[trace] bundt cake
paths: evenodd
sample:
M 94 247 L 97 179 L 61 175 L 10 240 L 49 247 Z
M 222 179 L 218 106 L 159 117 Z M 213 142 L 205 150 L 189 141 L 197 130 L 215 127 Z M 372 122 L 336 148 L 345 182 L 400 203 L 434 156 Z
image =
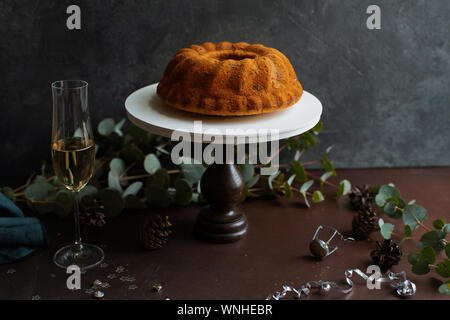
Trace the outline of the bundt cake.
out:
M 157 89 L 157 94 L 168 105 L 175 108 L 199 114 L 226 116 L 250 115 L 276 111 L 286 108 L 296 103 L 300 98 L 303 92 L 302 87 L 290 62 L 280 51 L 257 44 L 223 42 L 216 44 L 208 42 L 201 45 L 193 45 L 179 51 L 168 65 Z

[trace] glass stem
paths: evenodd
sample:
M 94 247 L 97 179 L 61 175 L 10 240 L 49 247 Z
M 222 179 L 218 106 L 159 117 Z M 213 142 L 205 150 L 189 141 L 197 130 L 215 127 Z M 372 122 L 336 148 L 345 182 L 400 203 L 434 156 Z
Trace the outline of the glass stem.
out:
M 80 226 L 80 222 L 79 203 L 79 192 L 77 191 L 75 191 L 74 213 L 75 223 L 75 245 L 78 246 L 78 247 L 81 252 L 82 247 L 81 243 L 82 243 L 81 237 Z

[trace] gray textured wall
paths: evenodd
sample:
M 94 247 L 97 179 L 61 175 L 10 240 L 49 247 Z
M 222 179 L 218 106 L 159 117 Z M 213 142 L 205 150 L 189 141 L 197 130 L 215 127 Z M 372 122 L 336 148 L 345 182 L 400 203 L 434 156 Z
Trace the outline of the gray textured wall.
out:
M 40 160 L 48 158 L 51 127 L 50 82 L 61 78 L 83 78 L 91 84 L 90 105 L 95 122 L 109 115 L 118 119 L 124 116 L 123 102 L 127 95 L 136 89 L 159 80 L 166 65 L 177 50 L 195 43 L 223 41 L 261 43 L 278 49 L 286 54 L 292 63 L 304 88 L 318 96 L 323 103 L 325 128 L 314 156 L 333 143 L 337 146 L 332 156 L 337 167 L 419 166 L 450 164 L 450 110 L 449 106 L 450 70 L 450 0 L 373 1 L 358 0 L 258 1 L 215 1 L 73 0 L 12 1 L 2 0 L 0 4 L 0 109 L 0 143 L 3 155 L 0 159 L 1 175 L 27 175 L 39 166 Z M 68 31 L 65 26 L 67 7 L 71 4 L 79 4 L 82 10 L 82 31 Z M 378 4 L 382 10 L 382 30 L 368 31 L 365 25 L 368 4 Z

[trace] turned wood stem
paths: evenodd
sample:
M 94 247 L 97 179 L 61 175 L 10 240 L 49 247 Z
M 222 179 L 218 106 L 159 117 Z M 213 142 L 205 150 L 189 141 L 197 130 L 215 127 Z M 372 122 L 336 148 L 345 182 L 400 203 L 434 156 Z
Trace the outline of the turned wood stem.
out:
M 238 241 L 246 234 L 248 227 L 246 216 L 240 211 L 236 207 L 243 195 L 245 184 L 242 176 L 238 168 L 233 164 L 212 164 L 207 169 L 203 175 L 201 183 L 202 194 L 208 202 L 209 206 L 201 210 L 197 218 L 195 228 L 195 232 L 200 238 L 211 242 L 226 243 Z

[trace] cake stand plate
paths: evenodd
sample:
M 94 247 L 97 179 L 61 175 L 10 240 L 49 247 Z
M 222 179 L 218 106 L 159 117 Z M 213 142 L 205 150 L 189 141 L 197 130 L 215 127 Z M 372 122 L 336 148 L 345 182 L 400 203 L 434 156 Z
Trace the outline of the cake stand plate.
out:
M 260 129 L 277 130 L 278 136 L 268 135 L 265 141 L 271 141 L 277 139 L 283 139 L 298 135 L 311 129 L 319 122 L 322 112 L 322 106 L 319 100 L 311 94 L 305 91 L 299 101 L 289 108 L 275 112 L 259 115 L 232 117 L 219 117 L 199 115 L 175 109 L 168 106 L 156 94 L 157 83 L 138 90 L 131 94 L 125 101 L 125 106 L 129 119 L 137 126 L 151 133 L 171 138 L 173 131 L 182 132 L 191 135 L 202 136 L 202 142 L 207 143 L 221 135 L 222 141 L 232 138 L 237 143 L 243 143 L 258 138 L 258 142 L 264 142 L 258 134 Z M 233 164 L 211 164 L 204 173 L 201 180 L 202 193 L 210 205 L 201 210 L 197 218 L 195 226 L 195 234 L 201 238 L 211 242 L 222 243 L 233 242 L 243 238 L 247 232 L 248 226 L 246 216 L 236 206 L 242 197 L 245 187 L 244 181 L 239 169 Z M 201 127 L 193 123 L 201 120 Z
M 218 117 L 195 114 L 168 107 L 156 94 L 157 84 L 153 84 L 136 91 L 127 98 L 125 105 L 129 119 L 136 125 L 154 134 L 170 138 L 173 131 L 185 132 L 191 134 L 202 134 L 214 131 L 221 132 L 222 138 L 231 136 L 225 131 L 235 129 L 240 129 L 241 133 L 235 132 L 230 134 L 233 138 L 244 138 L 246 143 L 252 138 L 256 138 L 258 129 L 279 129 L 279 139 L 283 139 L 301 134 L 311 129 L 319 122 L 322 111 L 322 105 L 316 97 L 305 91 L 299 101 L 291 107 L 275 112 L 258 115 L 231 117 Z M 208 134 L 203 142 L 210 142 L 214 134 Z M 194 126 L 194 121 L 202 121 L 201 129 Z

